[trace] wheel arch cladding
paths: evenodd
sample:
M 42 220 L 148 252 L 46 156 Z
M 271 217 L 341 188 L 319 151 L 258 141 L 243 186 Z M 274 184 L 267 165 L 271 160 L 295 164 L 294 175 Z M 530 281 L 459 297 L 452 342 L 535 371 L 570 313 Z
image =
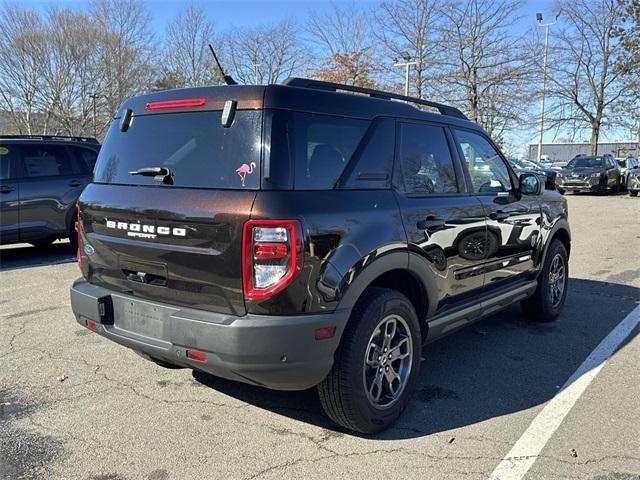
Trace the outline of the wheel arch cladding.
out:
M 571 245 L 571 240 L 569 232 L 564 227 L 559 227 L 552 235 L 549 243 L 555 239 L 560 240 L 563 244 L 567 252 L 568 257 L 570 255 Z
M 419 320 L 423 339 L 425 338 L 427 329 L 425 319 L 433 313 L 431 309 L 436 304 L 429 299 L 436 299 L 437 291 L 433 279 L 429 278 L 428 270 L 419 264 L 426 261 L 407 251 L 389 253 L 380 257 L 356 273 L 351 282 L 345 282 L 342 289 L 344 293 L 340 301 L 339 308 L 353 308 L 368 288 L 375 287 L 386 288 L 397 291 L 405 295 L 413 305 Z

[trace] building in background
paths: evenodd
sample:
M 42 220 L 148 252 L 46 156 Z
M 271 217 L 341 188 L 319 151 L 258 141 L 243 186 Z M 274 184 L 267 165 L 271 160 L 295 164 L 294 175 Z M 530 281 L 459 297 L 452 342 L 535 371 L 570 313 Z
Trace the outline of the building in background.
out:
M 580 154 L 589 155 L 591 151 L 590 143 L 556 143 L 554 144 L 542 144 L 542 156 L 551 161 L 567 161 Z M 636 141 L 618 141 L 616 142 L 603 142 L 598 144 L 597 155 L 611 154 L 615 157 L 626 157 L 630 155 L 640 159 L 640 142 Z M 536 160 L 537 156 L 538 144 L 529 144 L 528 156 L 529 160 Z

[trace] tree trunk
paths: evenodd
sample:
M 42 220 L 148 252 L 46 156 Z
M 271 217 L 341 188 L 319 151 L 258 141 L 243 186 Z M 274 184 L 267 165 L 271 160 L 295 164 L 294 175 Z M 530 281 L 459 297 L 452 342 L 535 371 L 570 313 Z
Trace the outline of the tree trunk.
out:
M 593 123 L 592 124 L 592 131 L 590 143 L 591 149 L 591 155 L 597 155 L 597 150 L 599 137 L 600 127 L 600 122 L 595 122 Z

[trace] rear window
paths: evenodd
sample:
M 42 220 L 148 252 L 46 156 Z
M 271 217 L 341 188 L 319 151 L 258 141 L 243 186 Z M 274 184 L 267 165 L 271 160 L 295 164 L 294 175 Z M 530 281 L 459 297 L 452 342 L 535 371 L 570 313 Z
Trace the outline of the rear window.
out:
M 237 111 L 231 128 L 224 128 L 221 124 L 221 112 L 193 112 L 135 116 L 126 132 L 119 131 L 119 118 L 113 122 L 98 156 L 95 172 L 95 182 L 117 184 L 154 185 L 184 187 L 235 189 L 260 189 L 260 153 L 262 112 L 253 110 L 249 111 Z M 173 185 L 165 185 L 151 177 L 131 174 L 129 172 L 152 167 L 166 167 L 172 172 Z
M 324 190 L 333 188 L 364 136 L 370 124 L 368 120 L 363 120 L 325 115 L 283 111 L 275 111 L 271 119 L 272 124 L 271 137 L 271 183 L 285 187 L 292 176 L 294 183 L 293 187 L 298 190 Z

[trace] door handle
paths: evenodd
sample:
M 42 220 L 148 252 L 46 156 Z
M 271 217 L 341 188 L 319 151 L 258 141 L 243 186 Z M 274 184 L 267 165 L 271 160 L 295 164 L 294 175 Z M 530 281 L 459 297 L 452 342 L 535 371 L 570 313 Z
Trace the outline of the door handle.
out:
M 15 187 L 14 187 L 3 185 L 4 186 L 0 186 L 0 193 L 9 193 L 15 190 Z
M 497 210 L 499 211 L 493 212 L 490 214 L 490 218 L 499 222 L 501 222 L 509 218 L 510 217 L 509 213 L 507 213 L 501 210 Z
M 74 179 L 69 181 L 69 185 L 73 187 L 78 187 L 82 185 L 82 182 L 78 180 Z
M 445 220 L 431 215 L 422 220 L 417 222 L 417 228 L 421 230 L 425 230 L 441 228 L 445 226 Z

